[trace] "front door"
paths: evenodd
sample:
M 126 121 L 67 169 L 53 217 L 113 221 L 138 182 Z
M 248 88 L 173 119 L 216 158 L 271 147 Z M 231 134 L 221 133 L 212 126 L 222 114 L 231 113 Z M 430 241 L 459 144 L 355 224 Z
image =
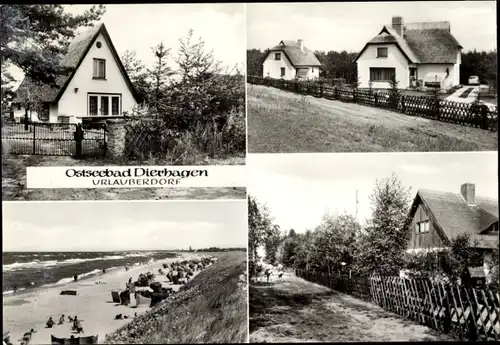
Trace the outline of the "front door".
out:
M 416 82 L 418 78 L 417 68 L 415 67 L 410 67 L 409 70 L 409 75 L 410 85 L 411 87 L 415 87 L 416 86 Z

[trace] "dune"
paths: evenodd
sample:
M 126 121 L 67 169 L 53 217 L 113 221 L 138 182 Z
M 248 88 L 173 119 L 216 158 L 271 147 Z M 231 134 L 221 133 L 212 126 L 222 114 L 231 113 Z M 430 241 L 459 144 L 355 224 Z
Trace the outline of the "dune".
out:
M 111 291 L 118 290 L 123 291 L 129 278 L 135 281 L 141 273 L 152 272 L 156 274 L 155 279 L 165 287 L 172 287 L 173 290 L 178 291 L 182 285 L 172 285 L 165 276 L 158 275 L 158 269 L 162 267 L 162 263 L 194 258 L 202 255 L 184 253 L 175 258 L 166 259 L 131 267 L 126 271 L 124 267 L 112 270 L 100 275 L 62 286 L 42 288 L 25 293 L 3 297 L 3 330 L 11 332 L 11 339 L 15 344 L 21 339 L 23 334 L 33 328 L 37 331 L 32 336 L 31 344 L 50 344 L 51 335 L 61 338 L 68 338 L 72 335 L 79 337 L 71 329 L 72 324 L 68 322 L 68 316 L 78 316 L 82 321 L 84 333 L 79 336 L 88 336 L 98 335 L 99 342 L 104 341 L 105 335 L 118 329 L 131 321 L 135 313 L 139 315 L 146 312 L 149 308 L 149 303 L 136 305 L 133 301 L 129 306 L 119 305 L 112 300 Z M 57 324 L 52 328 L 45 328 L 45 324 L 50 316 Z M 60 295 L 63 290 L 77 290 L 77 295 Z M 129 319 L 115 320 L 116 314 L 128 315 Z M 61 314 L 65 314 L 65 324 L 57 325 Z M 149 289 L 149 287 L 137 287 L 137 289 Z M 194 272 L 195 276 L 200 272 Z

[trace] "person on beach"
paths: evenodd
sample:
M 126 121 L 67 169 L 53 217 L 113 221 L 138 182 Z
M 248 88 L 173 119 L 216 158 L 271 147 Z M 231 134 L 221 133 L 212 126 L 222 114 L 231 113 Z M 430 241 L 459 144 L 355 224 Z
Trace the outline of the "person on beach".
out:
M 105 274 L 106 270 L 104 269 L 102 269 L 102 273 Z
M 76 273 L 73 277 L 75 282 L 78 280 L 78 276 Z
M 4 332 L 3 337 L 3 345 L 13 345 L 11 341 L 10 334 L 10 332 Z
M 58 325 L 60 325 L 64 323 L 65 319 L 65 315 L 63 313 L 61 317 L 60 317 Z
M 13 293 L 17 293 L 18 289 L 17 286 L 14 286 L 13 289 Z
M 36 332 L 34 329 L 29 330 L 31 331 L 25 333 L 23 336 L 22 340 L 21 345 L 28 345 L 30 343 L 32 336 L 32 334 Z
M 55 323 L 52 318 L 53 317 L 49 317 L 49 319 L 46 324 L 46 328 L 52 328 Z

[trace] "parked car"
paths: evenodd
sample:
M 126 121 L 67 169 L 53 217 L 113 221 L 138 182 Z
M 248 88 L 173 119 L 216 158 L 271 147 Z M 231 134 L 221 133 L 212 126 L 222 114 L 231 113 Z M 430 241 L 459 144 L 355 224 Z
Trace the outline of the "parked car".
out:
M 471 85 L 479 85 L 480 83 L 478 76 L 470 76 L 468 80 L 468 84 Z

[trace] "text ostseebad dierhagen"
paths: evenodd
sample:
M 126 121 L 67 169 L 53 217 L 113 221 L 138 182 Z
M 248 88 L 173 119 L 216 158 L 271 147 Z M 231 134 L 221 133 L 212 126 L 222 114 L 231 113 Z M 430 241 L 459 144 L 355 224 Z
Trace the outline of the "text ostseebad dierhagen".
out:
M 70 169 L 66 170 L 66 176 L 71 178 L 76 177 L 87 177 L 98 178 L 92 180 L 93 185 L 101 185 L 110 186 L 121 185 L 136 186 L 179 185 L 182 179 L 190 177 L 208 177 L 208 170 L 172 170 L 167 168 L 159 169 L 144 168 L 112 169 L 107 168 L 94 170 L 88 169 Z

